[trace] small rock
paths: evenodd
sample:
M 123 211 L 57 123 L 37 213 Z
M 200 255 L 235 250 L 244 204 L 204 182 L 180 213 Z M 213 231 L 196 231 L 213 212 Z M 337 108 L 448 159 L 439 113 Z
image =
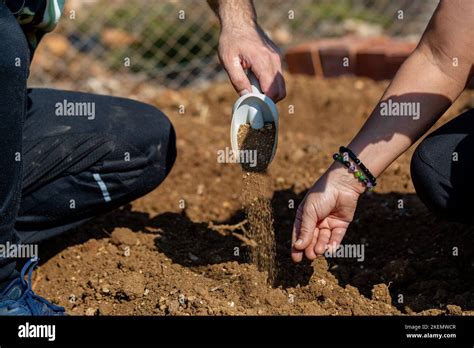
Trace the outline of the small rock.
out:
M 121 284 L 121 291 L 128 297 L 132 299 L 135 298 L 140 297 L 144 294 L 145 288 L 145 278 L 142 274 L 138 273 L 130 273 L 132 274 L 127 274 L 122 277 Z
M 372 290 L 372 299 L 378 301 L 390 304 L 392 303 L 392 299 L 388 288 L 387 285 L 382 283 L 382 284 L 375 284 Z
M 110 240 L 112 244 L 119 245 L 125 245 L 132 246 L 137 244 L 138 240 L 136 233 L 127 228 L 116 228 L 112 233 L 111 238 Z
M 294 161 L 295 162 L 300 162 L 304 157 L 305 159 L 306 155 L 305 151 L 299 148 L 297 150 L 293 152 L 292 157 L 292 158 Z
M 179 302 L 177 301 L 172 301 L 168 307 L 168 310 L 170 314 L 174 314 L 178 312 L 179 308 Z
M 364 82 L 361 80 L 357 80 L 354 85 L 355 89 L 358 90 L 362 90 L 365 86 Z
M 279 289 L 274 289 L 276 290 L 269 291 L 265 297 L 265 302 L 269 305 L 273 307 L 280 307 L 288 302 L 286 295 Z
M 320 285 L 325 286 L 327 283 L 325 279 L 322 278 L 317 280 L 317 284 Z
M 99 310 L 99 314 L 104 315 L 108 315 L 112 314 L 113 310 L 113 305 L 109 303 L 105 302 L 101 303 L 99 306 L 98 312 Z
M 114 255 L 118 252 L 118 248 L 115 245 L 111 244 L 107 244 L 106 249 L 106 250 L 109 254 Z
M 285 182 L 285 178 L 281 177 L 279 177 L 276 179 L 276 183 L 279 184 L 284 184 Z
M 97 309 L 95 308 L 90 307 L 88 308 L 87 309 L 85 313 L 86 316 L 93 316 L 97 314 Z
M 446 308 L 448 314 L 451 315 L 462 315 L 462 308 L 460 306 L 456 305 L 447 305 Z

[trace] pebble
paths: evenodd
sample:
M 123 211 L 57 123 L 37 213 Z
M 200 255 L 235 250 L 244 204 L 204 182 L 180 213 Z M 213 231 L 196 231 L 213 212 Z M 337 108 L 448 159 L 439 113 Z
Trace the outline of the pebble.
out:
M 383 302 L 389 304 L 391 304 L 392 300 L 389 290 L 386 284 L 375 284 L 372 290 L 372 299 L 378 301 Z
M 100 304 L 99 305 L 99 313 L 102 315 L 109 315 L 113 312 L 113 308 L 112 304 L 104 302 Z
M 168 307 L 168 309 L 171 314 L 176 313 L 179 309 L 179 305 L 178 301 L 172 301 Z
M 281 177 L 279 177 L 276 179 L 276 183 L 279 184 L 284 184 L 285 182 L 285 178 Z
M 96 315 L 97 311 L 97 309 L 91 307 L 87 308 L 87 309 L 85 313 L 86 316 L 92 316 Z
M 145 290 L 145 278 L 142 274 L 138 273 L 131 273 L 123 276 L 120 283 L 121 287 L 120 290 L 127 296 L 132 299 L 135 298 L 140 297 L 144 294 Z
M 448 305 L 446 306 L 447 312 L 448 314 L 453 315 L 462 315 L 462 308 L 460 306 L 456 305 Z
M 132 246 L 137 244 L 138 240 L 136 233 L 131 230 L 127 228 L 116 228 L 112 233 L 111 238 L 110 240 L 112 244 L 119 245 L 125 245 Z

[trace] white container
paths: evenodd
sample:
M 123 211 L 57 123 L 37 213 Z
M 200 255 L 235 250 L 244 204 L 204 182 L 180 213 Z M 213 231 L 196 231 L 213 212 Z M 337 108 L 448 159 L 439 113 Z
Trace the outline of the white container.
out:
M 251 83 L 252 89 L 251 93 L 241 96 L 234 104 L 233 109 L 230 134 L 232 150 L 234 154 L 237 154 L 239 149 L 238 144 L 238 132 L 241 125 L 248 124 L 255 129 L 259 129 L 263 127 L 265 123 L 273 122 L 275 126 L 275 140 L 273 146 L 272 155 L 269 162 L 269 165 L 275 156 L 278 140 L 278 122 L 279 118 L 277 108 L 274 102 L 262 92 L 258 81 L 252 72 L 248 72 L 248 76 Z

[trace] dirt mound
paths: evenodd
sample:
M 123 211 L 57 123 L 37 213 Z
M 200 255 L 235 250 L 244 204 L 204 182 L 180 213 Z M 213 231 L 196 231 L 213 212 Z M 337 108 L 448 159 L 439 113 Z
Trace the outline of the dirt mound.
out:
M 216 152 L 229 146 L 230 110 L 236 96 L 228 84 L 214 86 L 212 90 L 172 92 L 187 108 L 183 116 L 167 95 L 171 92 L 157 93 L 146 100 L 164 108 L 174 124 L 178 135 L 178 159 L 170 176 L 161 187 L 131 205 L 99 218 L 67 235 L 56 238 L 40 246 L 42 261 L 33 285 L 38 293 L 66 307 L 71 314 L 175 315 L 271 314 L 362 315 L 412 313 L 429 314 L 474 314 L 473 228 L 436 220 L 414 194 L 409 172 L 410 151 L 395 162 L 380 179 L 375 194 L 363 196 L 344 242 L 365 244 L 365 261 L 320 257 L 311 263 L 292 264 L 289 254 L 291 229 L 296 209 L 306 190 L 331 163 L 331 154 L 342 144 L 346 144 L 370 112 L 387 85 L 362 79 L 344 78 L 325 81 L 291 76 L 287 81 L 288 97 L 279 106 L 281 118 L 278 152 L 269 169 L 270 176 L 269 189 L 273 214 L 276 247 L 275 281 L 269 286 L 266 274 L 251 263 L 249 242 L 245 237 L 245 216 L 240 198 L 242 175 L 240 165 L 218 163 Z M 465 93 L 444 118 L 443 122 L 473 105 L 473 92 Z

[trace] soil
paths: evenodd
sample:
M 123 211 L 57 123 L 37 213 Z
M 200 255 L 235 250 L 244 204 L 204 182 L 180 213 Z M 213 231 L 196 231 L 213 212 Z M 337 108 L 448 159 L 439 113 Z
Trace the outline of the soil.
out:
M 426 315 L 453 314 L 474 315 L 474 228 L 439 220 L 429 212 L 417 197 L 411 184 L 409 166 L 412 149 L 397 160 L 379 179 L 376 192 L 361 198 L 354 220 L 346 234 L 345 243 L 365 243 L 365 260 L 318 257 L 315 261 L 294 265 L 289 256 L 291 230 L 296 208 L 307 190 L 332 162 L 331 156 L 342 144 L 346 144 L 365 120 L 386 87 L 386 83 L 348 77 L 328 80 L 289 76 L 287 80 L 288 97 L 279 104 L 280 128 L 278 151 L 268 171 L 276 243 L 275 281 L 268 285 L 267 274 L 250 261 L 251 244 L 244 234 L 245 216 L 240 198 L 242 178 L 240 165 L 218 163 L 215 152 L 229 146 L 230 110 L 237 96 L 228 83 L 212 86 L 212 90 L 157 91 L 152 94 L 148 88 L 143 100 L 158 106 L 170 117 L 177 131 L 178 159 L 172 172 L 162 186 L 132 204 L 98 218 L 69 233 L 50 240 L 40 246 L 42 263 L 35 274 L 34 289 L 41 295 L 63 306 L 73 315 L 223 315 L 232 314 L 381 315 L 408 314 Z M 442 119 L 442 123 L 474 105 L 474 92 L 466 92 Z M 186 114 L 179 114 L 179 105 L 185 105 Z
M 249 155 L 243 157 L 248 157 L 250 158 L 255 157 L 256 161 L 241 161 L 242 169 L 251 172 L 262 172 L 266 170 L 272 158 L 272 154 L 275 140 L 275 135 L 276 128 L 274 123 L 265 123 L 261 129 L 252 129 L 249 124 L 241 125 L 238 131 L 237 138 L 238 139 L 239 151 L 243 151 Z M 255 156 L 249 154 L 254 152 Z
M 267 123 L 260 129 L 254 129 L 248 124 L 241 125 L 237 134 L 239 150 L 247 153 L 252 152 L 256 154 L 257 162 L 253 165 L 249 162 L 241 162 L 242 170 L 249 170 L 243 175 L 242 196 L 243 204 L 249 228 L 244 230 L 244 234 L 251 240 L 256 244 L 250 249 L 250 258 L 252 263 L 256 265 L 258 270 L 268 273 L 268 283 L 272 284 L 275 279 L 276 274 L 275 266 L 276 248 L 273 225 L 274 224 L 271 202 L 271 196 L 268 196 L 268 183 L 270 178 L 266 172 L 267 168 L 270 163 L 275 140 L 275 132 L 276 128 L 274 123 Z
M 275 266 L 276 250 L 275 232 L 273 226 L 274 222 L 271 201 L 271 196 L 268 196 L 268 184 L 270 177 L 265 173 L 247 172 L 243 177 L 242 199 L 248 225 L 248 228 L 244 230 L 244 235 L 255 242 L 250 251 L 250 260 L 256 265 L 258 270 L 265 272 L 268 276 L 268 283 L 272 284 L 275 280 L 276 272 Z

